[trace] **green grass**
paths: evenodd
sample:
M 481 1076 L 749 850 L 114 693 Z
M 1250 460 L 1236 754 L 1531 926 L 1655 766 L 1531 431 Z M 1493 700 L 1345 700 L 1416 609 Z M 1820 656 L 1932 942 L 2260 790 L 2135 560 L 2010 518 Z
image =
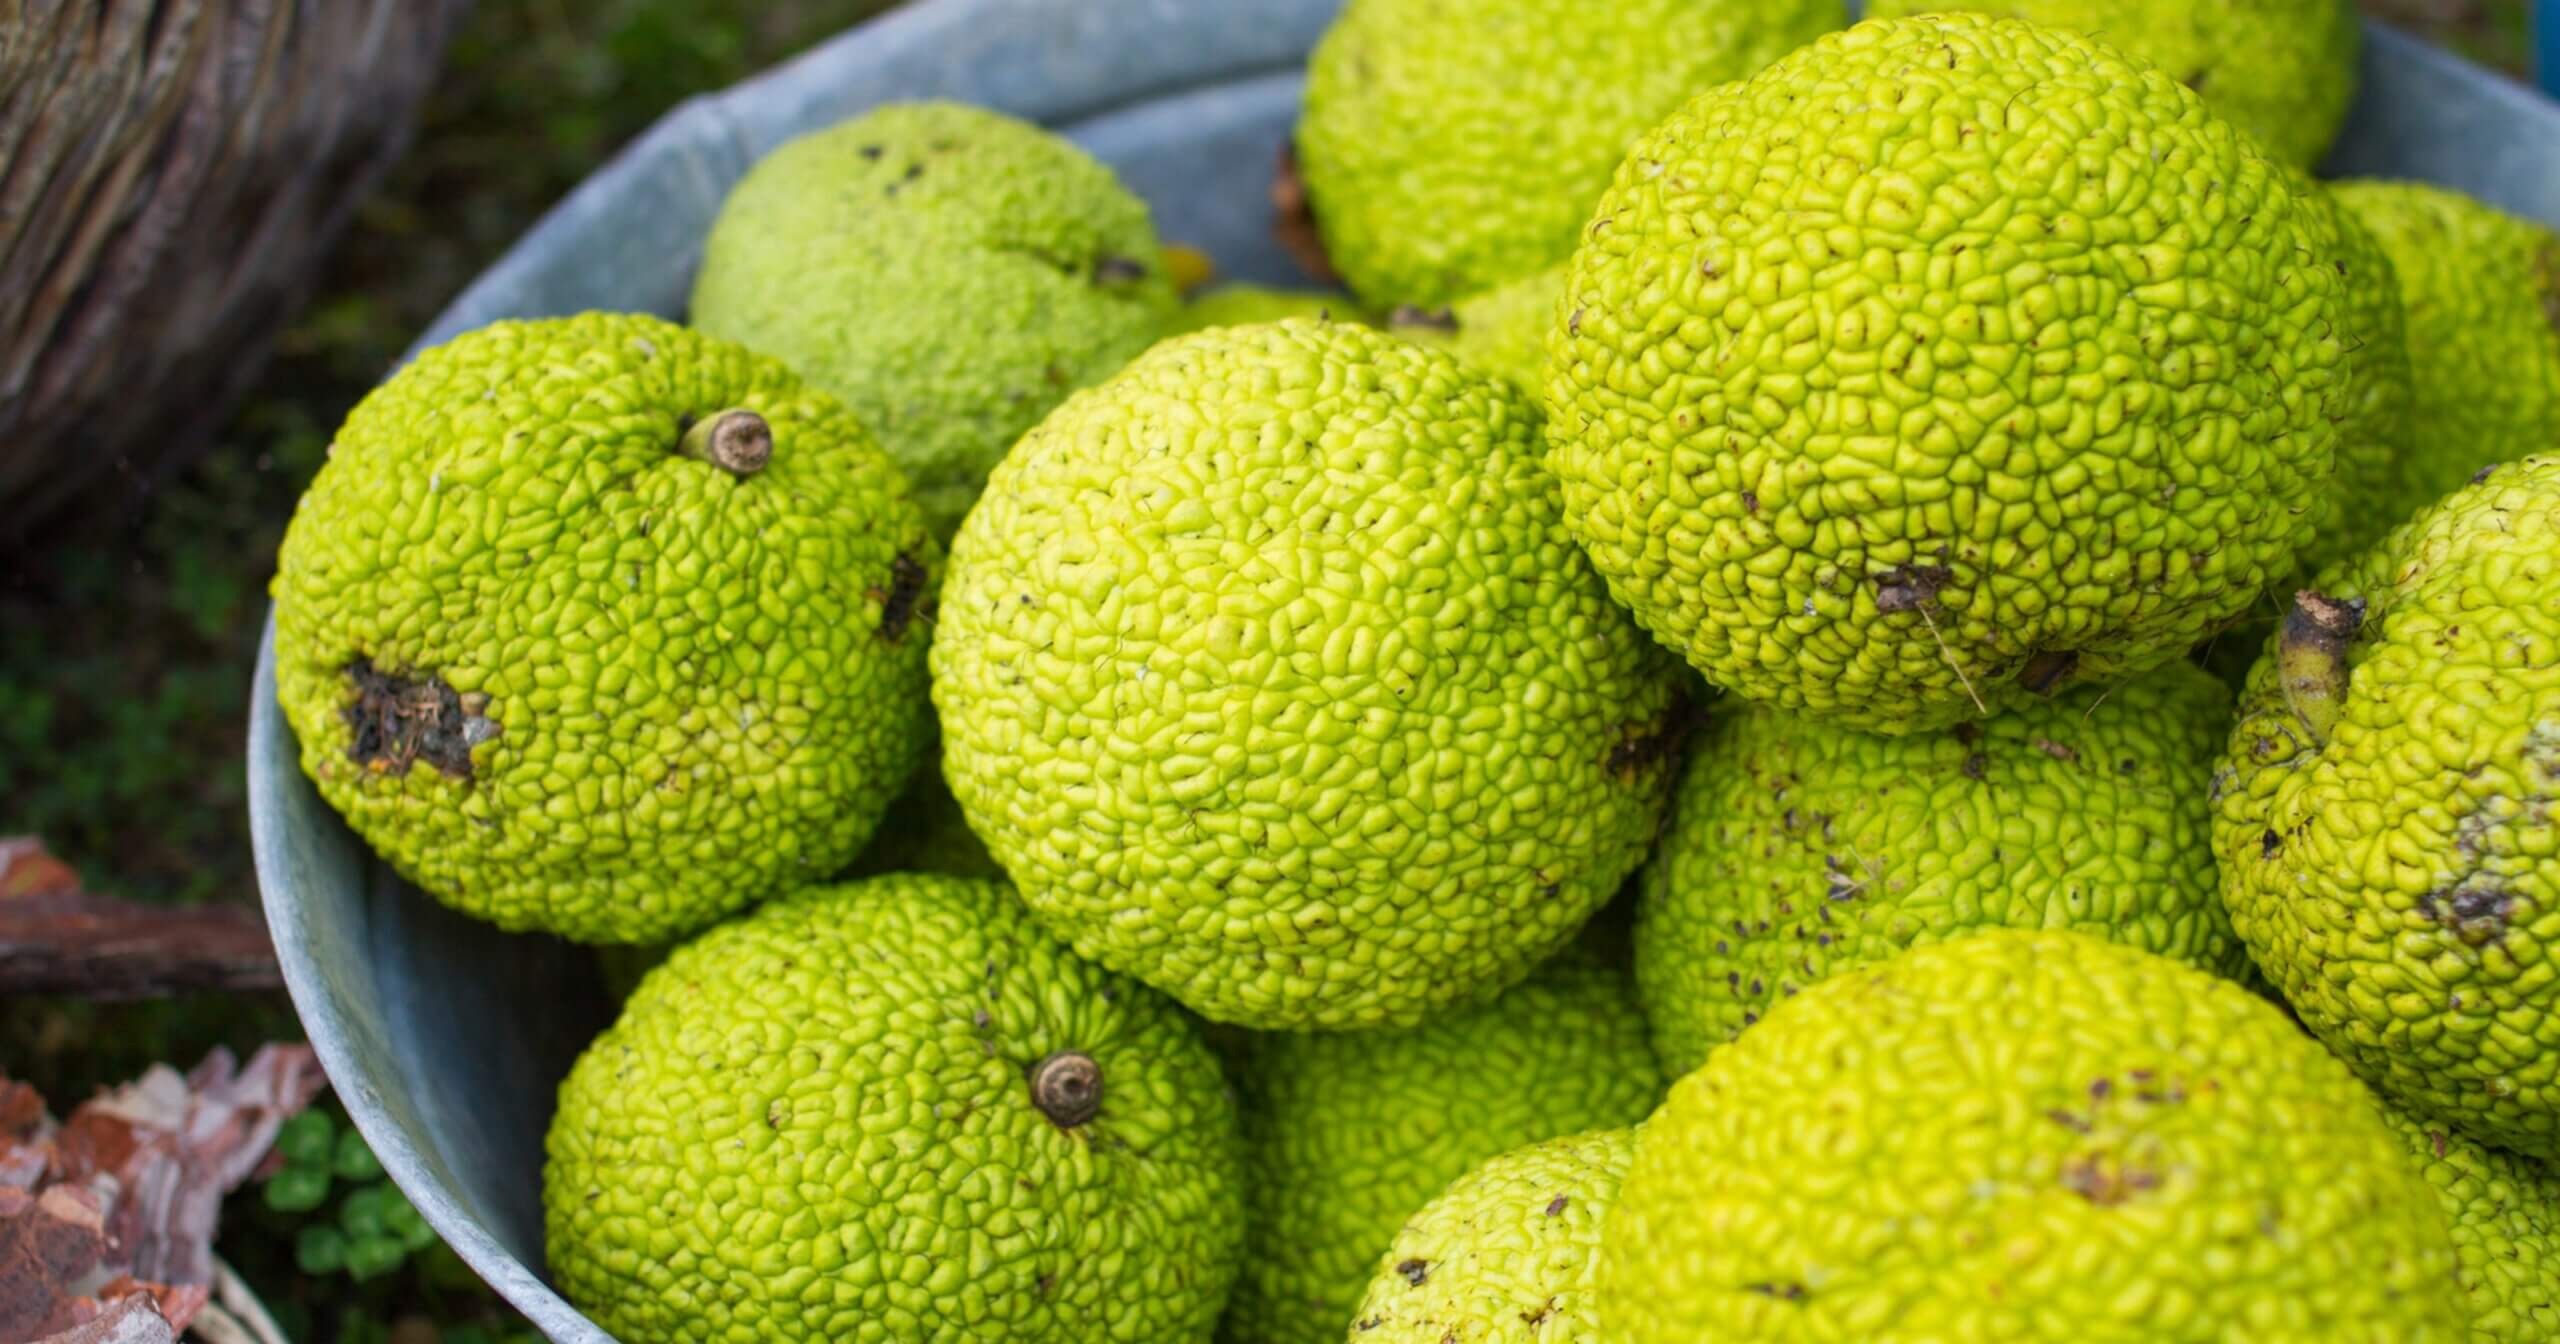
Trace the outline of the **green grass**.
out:
M 622 142 L 682 98 L 731 82 L 883 7 L 885 0 L 484 0 L 453 43 L 412 152 L 360 214 L 311 302 L 210 454 L 148 497 L 100 497 L 89 522 L 0 568 L 0 832 L 36 831 L 100 888 L 156 902 L 252 901 L 242 766 L 247 689 L 274 548 L 300 488 L 318 466 L 333 426 L 452 294 Z M 0 1004 L 0 1070 L 31 1080 L 65 1105 L 162 1057 L 189 1064 L 217 1041 L 243 1047 L 296 1029 L 280 995 L 108 1007 L 41 1000 Z M 227 1249 L 321 1338 L 373 1339 L 402 1321 L 475 1322 L 488 1315 L 486 1301 L 427 1268 L 361 1284 L 294 1276 L 292 1230 L 267 1213 L 239 1220 Z M 2368 8 L 2504 69 L 2524 66 L 2525 0 L 2370 0 Z

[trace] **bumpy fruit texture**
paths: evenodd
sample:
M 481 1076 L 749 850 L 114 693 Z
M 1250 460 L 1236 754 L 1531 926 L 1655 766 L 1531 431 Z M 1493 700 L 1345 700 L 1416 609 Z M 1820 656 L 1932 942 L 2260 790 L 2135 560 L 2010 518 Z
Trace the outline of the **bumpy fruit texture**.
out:
M 1478 1163 L 1531 1143 L 1634 1123 L 1652 1111 L 1662 1091 L 1630 982 L 1590 940 L 1578 940 L 1559 957 L 1493 1001 L 1403 1031 L 1251 1034 L 1233 1059 L 1245 1132 L 1246 1261 L 1221 1333 L 1230 1344 L 1319 1344 L 1344 1338 L 1377 1261 L 1409 1217 Z
M 1534 400 L 1543 395 L 1546 333 L 1555 323 L 1566 277 L 1566 266 L 1561 264 L 1469 297 L 1443 309 L 1402 308 L 1391 316 L 1390 327 L 1400 335 L 1445 348 L 1465 362 L 1506 379 Z
M 1184 302 L 1172 312 L 1163 327 L 1163 334 L 1169 336 L 1215 327 L 1251 324 L 1299 317 L 1346 321 L 1364 320 L 1358 301 L 1345 294 L 1319 291 L 1282 290 L 1243 284 L 1231 284 L 1212 289 Z
M 2560 1339 L 2560 1183 L 2547 1168 L 2510 1153 L 2489 1148 L 2444 1128 L 2424 1126 L 2386 1106 L 2386 1118 L 2437 1193 L 2448 1221 L 2458 1261 L 2457 1277 L 2470 1302 L 2472 1344 L 2503 1344 Z
M 2459 488 L 2478 468 L 2560 445 L 2560 234 L 2456 193 L 2423 184 L 2358 180 L 2335 184 L 2333 194 L 2374 234 L 2394 266 L 2406 317 L 2406 337 L 2413 365 L 2414 391 L 2400 483 L 2402 514 Z
M 1951 15 L 1866 23 L 1797 52 L 1751 79 L 1706 92 L 1644 139 L 1623 163 L 1576 256 L 1548 358 L 1550 437 L 1569 522 L 1636 617 L 1716 684 L 1747 698 L 1875 732 L 1941 728 L 2030 691 L 2115 682 L 2185 651 L 2291 573 L 2323 505 L 2347 397 L 2343 280 L 2311 247 L 2296 179 L 2167 76 L 2081 37 L 2005 19 Z
M 1616 1194 L 1636 1145 L 1633 1128 L 1616 1128 L 1534 1144 L 1493 1158 L 1457 1180 L 1408 1220 L 1377 1267 L 1347 1337 L 1356 1344 L 1598 1344 L 1600 1337 L 1590 1296 L 1598 1255 L 1602 1215 Z
M 932 658 L 948 781 L 976 831 L 1045 921 L 1085 955 L 1157 985 L 1207 1017 L 1264 1029 L 1403 1024 L 1500 990 L 1565 941 L 1639 863 L 1667 798 L 1685 703 L 1678 671 L 1614 604 L 1565 531 L 1538 459 L 1538 414 L 1525 396 L 1445 355 L 1363 326 L 1301 320 L 1205 331 L 1163 342 L 1110 382 L 1072 398 L 1010 453 L 957 539 Z
M 946 538 L 975 498 L 987 471 L 1021 434 L 1070 391 L 1106 377 L 1154 340 L 1176 303 L 1146 208 L 1101 164 L 1067 141 L 1000 113 L 953 103 L 893 104 L 785 144 L 761 159 L 732 190 L 710 232 L 690 303 L 694 325 L 776 356 L 849 404 L 906 472 L 936 533 Z
M 421 354 L 353 410 L 285 534 L 274 582 L 278 697 L 320 794 L 401 874 L 449 905 L 512 930 L 539 929 L 590 942 L 648 942 L 680 935 L 783 887 L 831 875 L 857 852 L 928 744 L 925 656 L 939 550 L 896 470 L 848 411 L 767 357 L 649 317 L 591 314 L 566 319 L 496 323 Z M 687 434 L 741 408 L 762 417 L 771 457 L 746 476 L 678 451 Z
M 1918 949 L 1805 990 L 1680 1082 L 1642 1130 L 1619 1196 L 1606 1216 L 1596 1301 L 1610 1338 L 1636 1344 L 1742 1339 L 1765 1342 L 1998 1340 L 2026 1344 L 2215 1344 L 2236 1339 L 2451 1344 L 2468 1336 L 2446 1219 L 2369 1092 L 2275 1009 L 2232 983 L 2139 950 L 2073 933 L 1994 930 Z
M 2278 158 L 2298 168 L 2311 169 L 2324 156 L 2342 124 L 2354 92 L 2361 26 L 2354 0 L 1976 0 L 1868 0 L 1867 16 L 1886 19 L 1933 12 L 1970 11 L 2003 15 L 2093 36 L 2163 70 L 2199 93 L 2214 112 L 2255 136 Z
M 550 1269 L 569 1299 L 624 1342 L 1002 1339 L 1006 1341 L 1205 1342 L 1235 1273 L 1242 1231 L 1236 1120 L 1213 1058 L 1171 1002 L 1079 960 L 1038 931 L 999 883 L 904 875 L 803 891 L 701 935 L 653 971 L 567 1076 L 548 1138 L 544 1196 Z
M 1689 754 L 1666 833 L 1642 876 L 1637 954 L 1638 983 L 1663 1067 L 1685 1074 L 1783 1000 L 1828 977 L 1987 926 L 2064 929 L 2105 937 L 2235 976 L 2249 963 L 2221 908 L 2211 845 L 2208 785 L 2230 723 L 2230 692 L 2202 670 L 2177 662 L 2117 688 L 2089 688 L 1953 731 L 1897 737 L 1842 732 L 1773 710 L 1738 708 L 1716 715 Z
M 1299 166 L 1333 267 L 1373 306 L 1441 305 L 1532 273 L 1567 258 L 1613 168 L 1636 137 L 1698 90 L 1746 75 L 1846 20 L 1839 0 L 1350 0 L 1312 53 L 1296 143 Z
M 2534 457 L 2498 468 L 2409 521 L 2360 560 L 2323 574 L 2251 675 L 2217 780 L 2214 837 L 2226 907 L 2255 960 L 2313 1032 L 2417 1118 L 2549 1161 L 2560 1156 L 2560 989 L 2547 964 L 2560 932 L 2560 694 L 2560 458 Z M 2320 598 L 2341 604 L 2322 631 Z

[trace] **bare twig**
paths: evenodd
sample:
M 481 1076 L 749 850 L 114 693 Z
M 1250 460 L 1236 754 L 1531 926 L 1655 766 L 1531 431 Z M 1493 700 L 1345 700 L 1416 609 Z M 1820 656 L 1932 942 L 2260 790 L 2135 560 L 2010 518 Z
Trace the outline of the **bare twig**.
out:
M 274 988 L 281 983 L 271 941 L 257 912 L 237 906 L 162 908 L 122 901 L 82 891 L 75 875 L 31 838 L 0 839 L 0 995 L 56 993 L 99 999 L 151 998 L 186 991 Z

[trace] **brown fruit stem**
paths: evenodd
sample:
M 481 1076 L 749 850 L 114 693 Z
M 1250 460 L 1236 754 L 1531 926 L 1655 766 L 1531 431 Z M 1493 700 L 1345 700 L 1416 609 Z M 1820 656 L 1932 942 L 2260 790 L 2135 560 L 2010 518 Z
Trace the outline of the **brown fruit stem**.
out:
M 733 408 L 719 411 L 695 421 L 684 433 L 676 449 L 680 455 L 713 464 L 741 478 L 755 474 L 768 464 L 774 447 L 770 427 L 762 417 L 752 410 Z
M 2366 609 L 2363 599 L 2338 600 L 2309 589 L 2299 591 L 2283 622 L 2277 653 L 2279 678 L 2287 705 L 2318 746 L 2325 746 L 2338 718 L 2350 678 L 2346 650 L 2358 632 Z
M 1075 1051 L 1059 1051 L 1042 1060 L 1032 1071 L 1030 1082 L 1034 1105 L 1061 1128 L 1074 1128 L 1092 1119 L 1098 1112 L 1102 1098 L 1103 1080 L 1099 1064 L 1088 1055 Z

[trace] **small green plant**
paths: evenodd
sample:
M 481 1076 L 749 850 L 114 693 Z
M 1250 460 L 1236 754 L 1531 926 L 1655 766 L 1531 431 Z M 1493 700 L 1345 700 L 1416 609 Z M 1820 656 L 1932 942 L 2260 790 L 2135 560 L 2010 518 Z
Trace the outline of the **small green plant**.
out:
M 410 1202 L 385 1176 L 383 1168 L 358 1131 L 315 1109 L 296 1115 L 280 1132 L 277 1147 L 285 1163 L 263 1186 L 264 1201 L 271 1210 L 288 1215 L 317 1214 L 335 1189 L 343 1190 L 333 1221 L 306 1221 L 295 1234 L 295 1263 L 304 1274 L 318 1277 L 342 1272 L 360 1283 L 387 1274 L 439 1244 L 436 1235 Z

